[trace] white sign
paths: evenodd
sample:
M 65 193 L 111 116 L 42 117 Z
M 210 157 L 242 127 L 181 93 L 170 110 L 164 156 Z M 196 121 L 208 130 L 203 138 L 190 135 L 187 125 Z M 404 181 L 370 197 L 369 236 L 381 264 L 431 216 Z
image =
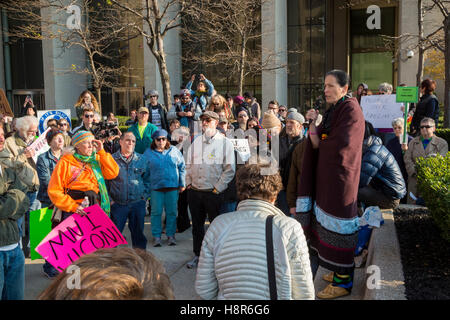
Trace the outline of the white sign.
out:
M 363 96 L 361 99 L 361 105 L 366 122 L 367 121 L 372 123 L 373 127 L 378 129 L 383 128 L 392 128 L 392 121 L 397 118 L 403 117 L 403 110 L 402 112 L 403 103 L 396 103 L 396 94 L 393 95 L 379 95 Z
M 34 162 L 37 163 L 37 159 L 39 155 L 44 153 L 50 149 L 50 147 L 47 142 L 46 138 L 46 134 L 51 130 L 51 128 L 47 128 L 28 148 L 33 149 L 35 153 L 33 157 Z
M 251 154 L 251 153 L 248 141 L 247 139 L 229 139 L 232 143 L 234 147 L 234 150 L 240 155 L 241 159 L 245 162 L 250 158 Z
M 47 124 L 48 120 L 53 119 L 60 120 L 58 119 L 64 118 L 69 124 L 71 128 L 71 113 L 70 109 L 64 109 L 62 110 L 41 110 L 37 111 L 37 115 L 39 120 L 39 133 L 42 134 L 47 128 Z

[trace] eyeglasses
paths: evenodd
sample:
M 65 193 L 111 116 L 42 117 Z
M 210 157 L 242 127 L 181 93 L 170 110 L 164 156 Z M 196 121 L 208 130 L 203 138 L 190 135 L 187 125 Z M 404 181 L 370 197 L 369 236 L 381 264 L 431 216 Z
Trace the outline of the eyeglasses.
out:
M 279 109 L 280 112 L 286 112 L 288 110 L 284 109 Z
M 69 124 L 67 123 L 61 123 L 57 126 L 66 126 Z
M 85 114 L 84 117 L 87 118 L 93 118 L 94 116 L 94 114 Z
M 426 129 L 432 128 L 435 126 L 425 125 L 424 126 L 420 126 L 420 130 L 421 129 L 427 128 Z
M 155 139 L 157 141 L 164 141 L 168 138 L 164 137 L 160 137 Z
M 154 98 L 157 97 L 155 98 L 159 97 L 155 95 L 151 95 L 150 98 Z

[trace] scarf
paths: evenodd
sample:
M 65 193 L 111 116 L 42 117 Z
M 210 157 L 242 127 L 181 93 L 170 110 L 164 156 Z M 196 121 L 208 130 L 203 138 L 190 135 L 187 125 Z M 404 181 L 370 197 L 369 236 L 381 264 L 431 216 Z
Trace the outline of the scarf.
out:
M 110 217 L 110 203 L 108 194 L 104 178 L 101 169 L 100 165 L 96 159 L 96 153 L 94 152 L 90 157 L 81 155 L 75 152 L 74 157 L 84 163 L 89 164 L 93 171 L 98 184 L 101 197 L 101 207 L 104 212 Z
M 351 97 L 347 94 L 342 98 L 335 104 L 333 105 L 325 111 L 322 122 L 322 126 L 321 135 L 323 134 L 327 136 L 330 134 L 331 130 L 331 124 L 333 119 L 333 115 L 336 109 L 338 109 L 342 102 L 344 102 L 347 98 Z

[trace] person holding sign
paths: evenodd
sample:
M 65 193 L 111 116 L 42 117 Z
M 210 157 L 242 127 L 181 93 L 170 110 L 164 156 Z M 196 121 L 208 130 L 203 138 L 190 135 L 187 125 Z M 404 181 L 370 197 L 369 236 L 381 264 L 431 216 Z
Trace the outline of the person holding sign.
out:
M 28 211 L 30 203 L 26 194 L 28 190 L 27 186 L 23 184 L 21 180 L 16 174 L 14 170 L 5 166 L 1 162 L 0 167 L 0 300 L 22 300 L 24 297 L 25 262 L 24 255 L 19 246 L 20 236 L 17 221 Z M 0 122 L 0 152 L 4 151 L 5 141 L 3 124 Z
M 360 106 L 356 98 L 347 95 L 350 79 L 346 72 L 339 70 L 332 70 L 325 75 L 324 91 L 326 102 L 331 105 L 325 112 L 320 126 L 316 127 L 315 122 L 318 115 L 318 110 L 309 110 L 306 117 L 312 119 L 303 160 L 302 173 L 297 196 L 297 219 L 301 222 L 310 246 L 310 254 L 312 270 L 314 276 L 319 265 L 334 272 L 330 280 L 331 284 L 317 294 L 320 299 L 331 299 L 350 294 L 353 286 L 354 262 L 354 252 L 357 246 L 359 222 L 357 207 L 357 197 L 361 166 L 362 150 L 365 127 L 365 120 Z
M 74 213 L 84 215 L 84 207 L 82 203 L 86 196 L 89 202 L 88 206 L 99 204 L 104 212 L 109 216 L 110 212 L 110 206 L 109 197 L 104 179 L 114 179 L 119 173 L 119 167 L 111 155 L 104 150 L 102 142 L 95 139 L 93 133 L 86 131 L 78 131 L 72 138 L 72 145 L 75 151 L 61 157 L 54 170 L 50 179 L 48 190 L 48 195 L 54 206 L 62 211 L 61 217 L 54 215 L 53 220 L 52 228 Z

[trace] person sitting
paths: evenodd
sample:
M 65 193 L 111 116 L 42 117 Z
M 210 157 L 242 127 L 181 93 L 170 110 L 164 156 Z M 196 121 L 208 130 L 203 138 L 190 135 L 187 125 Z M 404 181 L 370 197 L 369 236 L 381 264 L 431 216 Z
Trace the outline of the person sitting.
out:
M 394 209 L 398 207 L 400 201 L 406 194 L 406 185 L 399 167 L 394 157 L 382 143 L 382 139 L 374 135 L 366 136 L 363 145 L 363 151 L 360 177 L 358 193 L 358 201 L 364 203 L 365 207 L 373 206 L 377 206 L 383 209 Z
M 420 135 L 411 140 L 404 155 L 404 159 L 406 170 L 408 174 L 408 204 L 424 204 L 423 200 L 420 197 L 417 187 L 417 174 L 415 164 L 416 159 L 420 157 L 424 157 L 434 156 L 438 154 L 445 156 L 448 151 L 448 143 L 442 138 L 435 136 L 435 121 L 432 119 L 427 117 L 422 119 L 420 123 Z M 417 203 L 411 196 L 411 192 L 418 201 Z
M 161 262 L 151 253 L 141 249 L 121 248 L 108 248 L 95 251 L 81 257 L 47 287 L 39 296 L 38 300 L 174 300 L 175 298 L 169 276 L 167 275 Z M 77 282 L 72 280 L 73 274 L 68 272 L 74 265 L 79 271 L 79 287 L 76 287 Z M 74 282 L 74 289 L 67 285 Z
M 237 190 L 240 201 L 235 212 L 225 213 L 216 217 L 209 227 L 203 241 L 195 285 L 196 292 L 204 299 L 250 299 L 254 300 L 261 299 L 267 300 L 271 298 L 268 276 L 268 262 L 266 248 L 266 221 L 269 217 L 273 218 L 272 227 L 275 266 L 275 277 L 277 298 L 281 300 L 302 299 L 314 299 L 314 287 L 306 240 L 301 225 L 296 221 L 284 215 L 274 204 L 278 193 L 282 189 L 281 177 L 277 171 L 270 175 L 261 173 L 271 164 L 251 160 L 249 164 L 245 165 L 238 170 L 236 178 Z

